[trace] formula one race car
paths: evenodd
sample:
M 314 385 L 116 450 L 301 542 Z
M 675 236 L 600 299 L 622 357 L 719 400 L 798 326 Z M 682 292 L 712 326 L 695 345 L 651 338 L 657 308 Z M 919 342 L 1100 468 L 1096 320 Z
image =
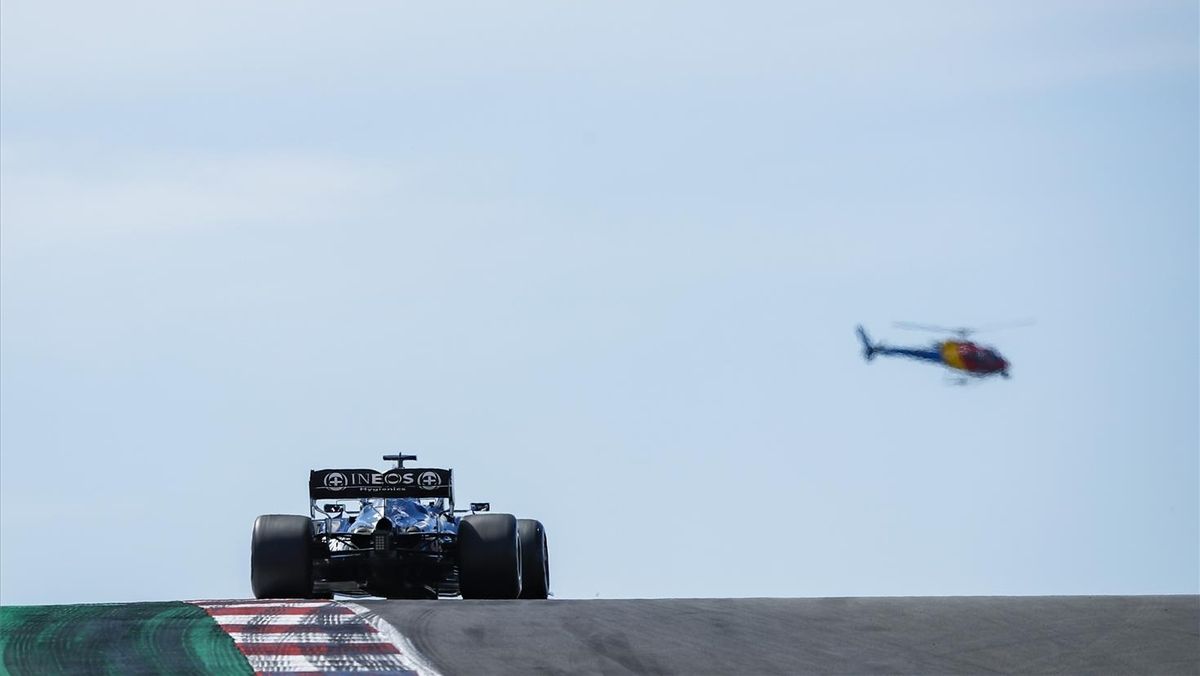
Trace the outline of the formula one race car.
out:
M 251 582 L 255 598 L 332 598 L 332 594 L 424 599 L 461 595 L 465 599 L 546 599 L 549 591 L 548 548 L 544 529 L 540 521 L 490 513 L 489 503 L 472 503 L 469 510 L 454 509 L 451 469 L 405 468 L 403 462 L 417 459 L 412 455 L 384 455 L 384 460 L 397 462 L 396 468 L 383 472 L 366 469 L 328 469 L 311 471 L 309 480 L 310 516 L 264 515 L 256 519 L 252 535 Z

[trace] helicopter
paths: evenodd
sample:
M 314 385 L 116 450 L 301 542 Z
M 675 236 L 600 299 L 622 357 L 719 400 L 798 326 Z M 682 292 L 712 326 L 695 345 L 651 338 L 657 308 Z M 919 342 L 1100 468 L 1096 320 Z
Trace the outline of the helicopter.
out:
M 896 322 L 893 326 L 903 329 L 944 333 L 950 333 L 958 338 L 934 342 L 930 347 L 895 347 L 872 341 L 861 324 L 855 328 L 862 345 L 864 359 L 871 361 L 876 355 L 904 357 L 936 363 L 974 378 L 984 378 L 995 374 L 1009 379 L 1009 363 L 994 348 L 977 344 L 969 339 L 974 333 L 1031 325 L 1031 320 L 978 328 L 951 328 L 906 322 Z M 967 381 L 965 377 L 957 381 L 964 385 Z

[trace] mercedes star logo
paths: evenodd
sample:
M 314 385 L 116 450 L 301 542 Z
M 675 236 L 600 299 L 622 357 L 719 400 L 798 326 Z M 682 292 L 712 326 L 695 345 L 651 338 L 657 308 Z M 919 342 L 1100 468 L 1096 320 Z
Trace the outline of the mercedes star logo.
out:
M 334 472 L 326 475 L 324 479 L 324 483 L 325 487 L 331 490 L 340 490 L 346 486 L 347 480 L 344 474 L 338 472 Z

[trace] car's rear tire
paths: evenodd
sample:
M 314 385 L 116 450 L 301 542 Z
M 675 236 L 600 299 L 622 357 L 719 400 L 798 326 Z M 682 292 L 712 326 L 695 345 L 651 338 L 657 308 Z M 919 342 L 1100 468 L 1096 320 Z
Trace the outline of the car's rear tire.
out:
M 462 518 L 458 530 L 458 550 L 460 593 L 464 599 L 517 599 L 521 593 L 522 574 L 520 541 L 516 518 L 507 514 L 478 514 Z
M 519 599 L 547 599 L 549 590 L 549 572 L 547 540 L 544 528 L 540 521 L 529 519 L 521 519 L 517 522 L 520 541 L 522 566 L 522 589 Z
M 252 538 L 251 565 L 251 584 L 255 598 L 312 598 L 313 592 L 311 547 L 313 540 L 313 528 L 311 519 L 302 516 L 286 515 L 262 515 L 255 520 Z

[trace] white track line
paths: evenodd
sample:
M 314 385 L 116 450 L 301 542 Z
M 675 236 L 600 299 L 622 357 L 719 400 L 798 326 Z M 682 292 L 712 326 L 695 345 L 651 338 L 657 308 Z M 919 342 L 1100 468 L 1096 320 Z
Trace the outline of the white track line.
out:
M 311 673 L 367 671 L 378 673 L 411 674 L 411 670 L 398 666 L 395 660 L 378 657 L 362 657 L 358 656 L 344 657 L 285 655 L 269 656 L 246 657 L 256 674 L 276 672 L 307 672 Z
M 323 607 L 329 604 L 329 601 L 287 601 L 265 600 L 247 599 L 245 600 L 191 600 L 186 603 L 206 608 L 213 607 L 220 608 L 242 606 L 267 606 L 283 608 L 300 607 L 304 608 L 317 607 Z
M 297 615 L 280 615 L 266 613 L 255 615 L 218 615 L 210 616 L 220 625 L 262 625 L 266 624 L 275 625 L 307 626 L 318 625 L 322 626 L 341 625 L 356 625 L 361 623 L 362 619 L 350 614 L 340 615 L 329 615 L 316 617 Z
M 400 649 L 402 658 L 418 676 L 442 676 L 419 652 L 408 638 L 375 612 L 356 603 L 345 602 L 342 604 L 355 610 L 356 615 L 372 625 L 379 633 Z
M 301 630 L 296 633 L 276 634 L 267 634 L 251 632 L 228 632 L 235 642 L 239 644 L 292 643 L 312 643 L 316 644 L 331 643 L 339 645 L 357 643 L 379 643 L 380 639 L 376 634 L 364 635 L 355 635 L 320 633 L 307 633 Z

